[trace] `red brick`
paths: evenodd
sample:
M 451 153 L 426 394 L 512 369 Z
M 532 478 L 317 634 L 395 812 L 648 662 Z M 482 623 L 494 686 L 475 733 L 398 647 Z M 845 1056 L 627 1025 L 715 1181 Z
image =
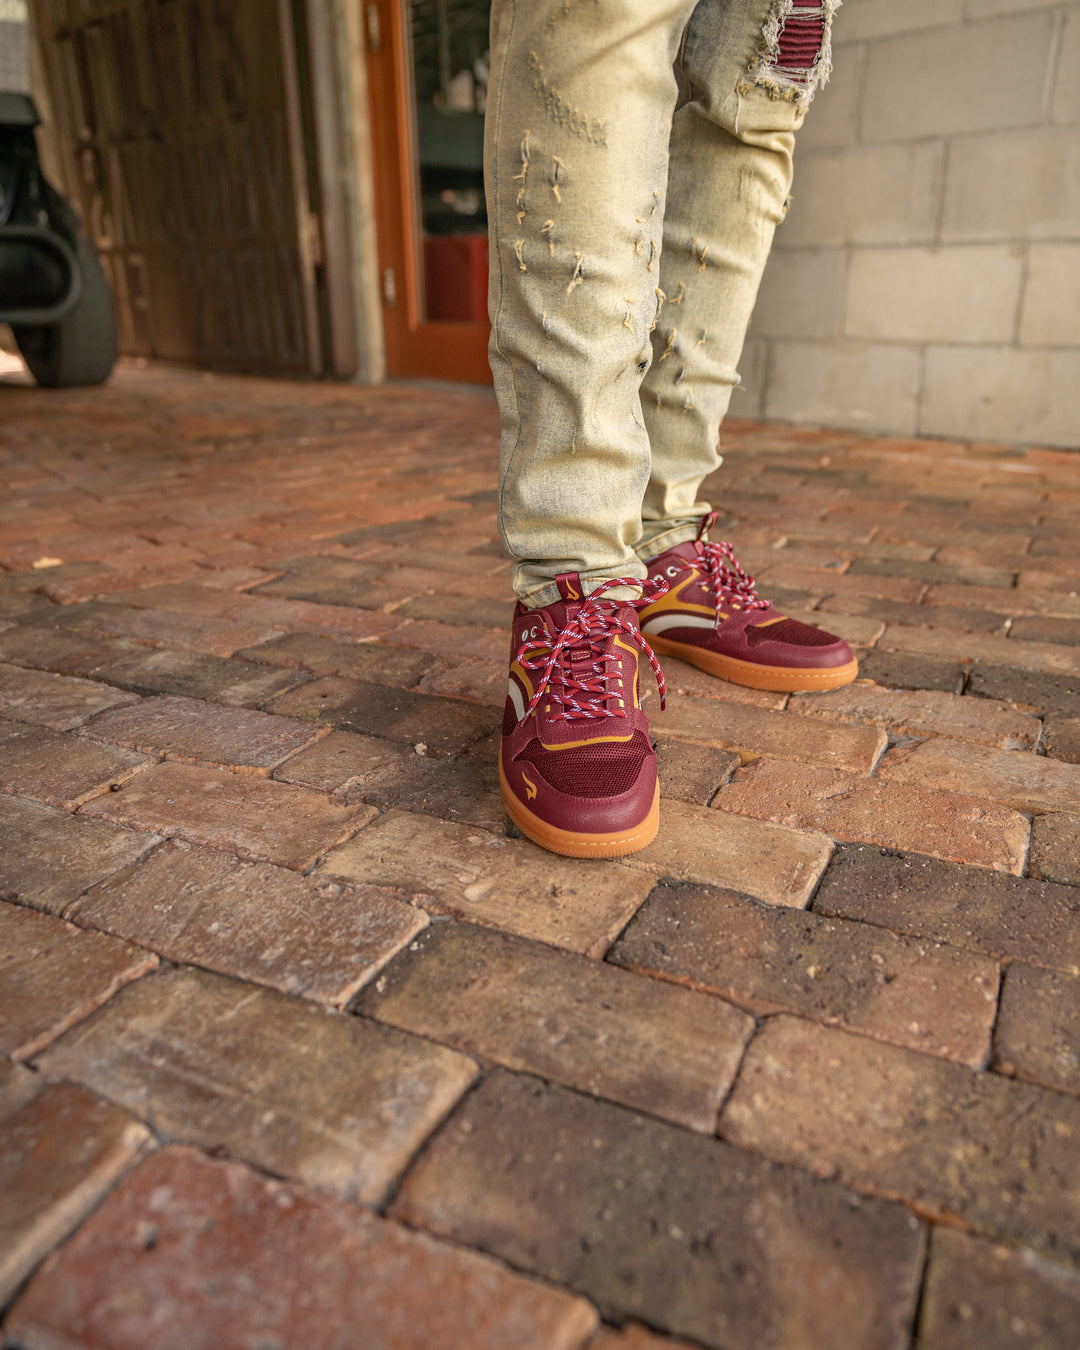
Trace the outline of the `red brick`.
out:
M 1039 642 L 1050 642 L 1073 646 L 1080 646 L 1080 620 L 1071 620 L 1037 617 L 1022 617 L 1014 620 L 1010 626 L 1009 632 L 1012 639 Z M 4 650 L 0 639 L 0 653 Z
M 147 830 L 163 836 L 176 836 L 236 853 L 242 857 L 265 860 L 300 871 L 310 869 L 319 857 L 372 819 L 376 813 L 372 808 L 343 806 L 309 790 L 216 769 L 163 762 L 133 781 L 85 806 L 82 813 L 138 830 Z
M 96 745 L 71 735 L 21 723 L 0 721 L 0 791 L 21 795 L 44 803 L 72 809 L 117 785 L 123 785 L 152 762 L 147 757 L 127 751 Z
M 436 924 L 423 934 L 358 998 L 357 1010 L 397 1027 L 512 1068 L 526 1071 L 711 1135 L 754 1021 L 720 1000 L 638 976 L 546 946 L 464 924 Z
M 817 624 L 828 628 L 829 621 L 821 615 L 844 614 L 865 615 L 891 626 L 924 627 L 962 632 L 1005 633 L 1008 614 L 986 612 L 982 610 L 937 604 L 931 605 L 892 601 L 871 597 L 852 595 L 828 597 L 821 606 Z
M 61 731 L 77 728 L 105 709 L 134 702 L 133 696 L 88 680 L 68 678 L 59 675 L 0 664 L 0 716 Z
M 666 737 L 657 746 L 658 768 L 662 798 L 680 800 L 706 807 L 723 783 L 728 780 L 740 764 L 739 756 L 733 752 L 718 752 L 710 746 Z
M 943 590 L 954 592 L 957 604 L 974 603 L 963 598 L 964 592 L 977 590 L 981 592 L 1011 588 L 1015 572 L 1000 565 L 994 567 L 950 564 L 939 561 L 920 561 L 867 557 L 857 559 L 850 567 L 848 574 L 854 576 L 907 577 L 933 584 L 927 598 L 931 602 L 935 592 Z
M 280 763 L 320 738 L 326 732 L 310 723 L 255 711 L 221 707 L 192 699 L 165 696 L 140 700 L 135 704 L 98 716 L 86 730 L 88 738 L 123 745 L 161 758 L 205 766 L 224 766 L 266 777 Z
M 507 679 L 505 662 L 497 664 L 480 660 L 440 658 L 440 665 L 424 676 L 417 686 L 417 692 L 493 705 L 501 709 L 505 703 Z
M 73 816 L 68 812 L 8 797 L 0 797 L 0 899 L 58 914 L 85 889 L 136 860 L 160 841 L 158 836 L 118 829 L 99 821 Z
M 424 744 L 425 751 L 438 755 L 458 754 L 499 723 L 498 713 L 489 707 L 480 707 L 461 701 L 444 699 L 363 682 L 323 676 L 275 700 L 269 707 L 277 714 L 317 720 L 336 729 L 381 737 L 413 745 Z
M 1053 814 L 1036 817 L 1033 823 L 1029 868 L 1032 876 L 1080 887 L 1080 815 Z
M 855 919 L 884 929 L 1080 974 L 1080 892 L 1071 887 L 943 861 L 923 855 L 863 846 L 838 847 L 814 898 L 813 907 L 818 913 Z
M 0 1040 L 0 1053 L 25 1060 L 101 1005 L 124 985 L 156 968 L 158 960 L 154 954 L 97 933 L 85 932 L 61 920 L 17 905 L 0 902 Z
M 800 831 L 670 800 L 662 807 L 660 832 L 654 844 L 624 860 L 623 866 L 669 878 L 727 887 L 752 895 L 767 903 L 805 908 L 832 852 L 831 841 Z
M 958 663 L 922 656 L 911 656 L 883 651 L 873 650 L 859 654 L 859 670 L 858 683 L 874 683 L 882 687 L 918 690 L 937 690 L 951 694 L 962 694 L 967 679 L 964 667 Z
M 761 690 L 750 689 L 721 680 L 672 656 L 664 656 L 661 663 L 667 686 L 669 701 L 686 696 L 721 701 L 725 703 L 739 703 L 761 708 L 780 710 L 786 705 L 788 695 Z M 648 700 L 649 717 L 658 712 L 658 701 L 653 690 L 649 687 L 651 676 L 643 667 L 642 697 Z M 505 671 L 500 671 L 504 678 L 505 684 Z
M 280 1175 L 293 1177 L 366 1204 L 378 1205 L 415 1152 L 472 1083 L 478 1067 L 464 1056 L 393 1029 L 237 981 L 191 969 L 174 969 L 143 979 L 121 991 L 107 1006 L 58 1041 L 37 1062 L 46 1078 L 78 1082 L 146 1118 L 169 1137 L 219 1149 Z
M 13 665 L 52 671 L 60 675 L 91 677 L 106 666 L 146 652 L 146 648 L 130 639 L 97 637 L 43 626 L 14 627 L 0 635 L 0 660 Z M 35 616 L 44 624 L 48 615 Z
M 443 660 L 430 654 L 368 642 L 342 642 L 308 633 L 291 633 L 258 646 L 242 650 L 238 655 L 245 660 L 283 666 L 296 666 L 320 675 L 340 675 L 387 686 L 408 689 L 414 688 L 425 674 L 442 669 L 446 665 Z
M 831 769 L 762 759 L 738 772 L 734 780 L 719 791 L 714 807 L 797 829 L 819 831 L 841 841 L 883 845 L 1018 874 L 1022 871 L 1029 837 L 1029 821 L 1006 807 L 989 805 L 983 798 L 935 790 L 936 785 L 926 786 L 859 778 Z
M 388 640 L 395 645 L 410 647 L 451 658 L 480 659 L 496 664 L 505 662 L 509 654 L 507 634 L 501 630 L 473 628 L 427 620 L 409 620 L 405 621 L 390 634 Z
M 587 1350 L 694 1350 L 690 1343 L 654 1333 L 640 1323 L 629 1322 L 618 1331 L 606 1326 L 589 1342 Z
M 353 887 L 308 878 L 270 864 L 243 862 L 227 853 L 173 841 L 144 860 L 88 891 L 65 912 L 82 924 L 137 943 L 174 962 L 200 966 L 335 1006 L 344 1006 L 376 972 L 427 925 L 427 915 L 412 904 L 408 893 L 363 884 Z
M 245 661 L 206 655 L 201 653 L 141 649 L 125 660 L 99 666 L 98 674 L 101 680 L 141 694 L 170 694 L 241 707 L 261 704 L 306 680 L 306 674 L 292 669 L 274 670 Z
M 879 768 L 880 776 L 898 785 L 909 785 L 918 790 L 943 790 L 952 793 L 991 799 L 1027 812 L 1068 811 L 1080 803 L 1080 766 L 1017 751 L 989 749 L 939 737 L 911 747 L 899 747 L 889 752 Z
M 807 1350 L 900 1350 L 907 1346 L 922 1254 L 922 1226 L 898 1206 L 873 1200 L 856 1203 L 850 1192 L 717 1141 L 554 1086 L 501 1071 L 488 1075 L 409 1173 L 391 1209 L 392 1215 L 450 1240 L 482 1248 L 516 1267 L 580 1290 L 613 1322 L 631 1316 L 715 1350 L 758 1350 L 767 1344 Z
M 1047 757 L 1071 764 L 1080 764 L 1080 717 L 1065 717 L 1052 713 L 1044 722 L 1044 747 Z
M 38 1263 L 92 1212 L 122 1174 L 132 1167 L 151 1142 L 150 1132 L 130 1115 L 72 1086 L 60 1085 L 47 1088 L 28 1101 L 0 1127 L 0 1230 L 4 1239 L 0 1251 L 0 1306 L 6 1303 Z
M 734 1090 L 721 1116 L 721 1136 L 777 1161 L 797 1165 L 868 1193 L 901 1199 L 926 1217 L 960 1222 L 983 1234 L 1009 1237 L 1075 1262 L 1080 1256 L 1080 1200 L 1075 1183 L 1075 1160 L 1080 1128 L 1080 1102 L 1063 1095 L 835 1029 L 785 1016 L 770 1019 L 751 1043 Z
M 837 574 L 825 576 L 815 573 L 814 580 L 828 596 L 866 595 L 889 600 L 913 602 L 918 601 L 926 589 L 926 583 L 914 578 L 888 576 Z M 769 585 L 796 587 L 804 585 L 806 575 L 801 569 L 780 566 L 770 570 Z
M 469 1350 L 580 1350 L 598 1321 L 587 1301 L 522 1276 L 485 1257 L 418 1234 L 331 1197 L 269 1179 L 236 1164 L 208 1159 L 192 1149 L 168 1148 L 136 1170 L 32 1282 L 9 1316 L 7 1327 L 26 1346 L 63 1344 L 70 1350 L 108 1345 L 116 1350 L 206 1350 L 226 1346 L 322 1346 L 359 1342 L 405 1350 L 454 1350 L 467 1327 Z
M 1080 599 L 1076 595 L 1074 586 L 1072 595 L 1052 591 L 1022 590 L 1014 588 L 942 584 L 932 587 L 925 598 L 928 604 L 968 605 L 1009 614 L 1051 616 L 1066 619 L 1080 619 Z
M 1041 726 L 1040 720 L 1006 703 L 985 699 L 964 698 L 952 693 L 929 690 L 914 692 L 892 691 L 858 683 L 828 693 L 795 695 L 789 700 L 788 711 L 813 717 L 844 722 L 868 723 L 887 729 L 891 736 L 920 737 L 944 735 L 997 748 L 1032 750 L 1039 741 Z
M 715 994 L 759 1016 L 785 1011 L 979 1067 L 987 1062 L 997 1002 L 999 975 L 996 962 L 941 944 L 904 937 L 869 925 L 759 904 L 733 892 L 704 887 L 661 885 L 654 891 L 610 952 L 608 960 L 633 970 Z
M 878 644 L 881 649 L 948 657 L 968 664 L 979 662 L 989 665 L 1014 666 L 1020 669 L 1072 675 L 1080 674 L 1080 654 L 1061 644 L 1023 641 L 989 634 L 944 632 L 933 629 L 912 628 L 890 624 Z
M 917 1341 L 920 1350 L 1064 1350 L 1080 1343 L 1080 1282 L 1074 1272 L 1027 1249 L 984 1241 L 943 1226 L 933 1231 Z
M 1007 969 L 1002 993 L 1001 1010 L 994 1038 L 994 1067 L 1000 1072 L 1062 1091 L 1080 1095 L 1080 974 L 1066 974 L 1013 963 Z
M 885 733 L 877 729 L 842 726 L 812 718 L 798 719 L 790 714 L 696 699 L 672 700 L 663 714 L 657 707 L 649 706 L 650 728 L 654 736 L 679 738 L 739 752 L 744 761 L 762 754 L 819 763 L 868 774 L 887 744 Z
M 614 862 L 566 859 L 547 852 L 527 840 L 506 838 L 479 830 L 394 809 L 324 859 L 317 874 L 349 882 L 362 882 L 425 892 L 424 908 L 588 955 L 601 956 L 651 889 L 651 880 Z

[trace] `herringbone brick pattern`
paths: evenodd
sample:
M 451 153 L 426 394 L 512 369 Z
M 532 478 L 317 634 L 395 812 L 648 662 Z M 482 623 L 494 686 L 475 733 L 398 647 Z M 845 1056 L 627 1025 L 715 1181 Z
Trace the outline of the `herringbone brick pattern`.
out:
M 494 770 L 510 607 L 495 516 L 496 415 L 484 392 L 274 383 L 127 365 L 104 391 L 52 393 L 0 382 L 0 972 L 0 1293 L 7 1341 L 26 1350 L 315 1350 L 331 1346 L 417 1350 L 1076 1350 L 1080 1314 L 1080 455 L 730 424 L 712 496 L 728 536 L 765 594 L 849 638 L 863 661 L 858 684 L 826 695 L 771 695 L 733 688 L 669 660 L 670 708 L 653 714 L 665 794 L 658 842 L 623 862 L 561 860 L 508 832 Z

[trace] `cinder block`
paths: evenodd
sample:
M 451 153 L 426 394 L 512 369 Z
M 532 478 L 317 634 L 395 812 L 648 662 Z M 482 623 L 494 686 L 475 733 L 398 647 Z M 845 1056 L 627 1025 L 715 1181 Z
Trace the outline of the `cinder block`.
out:
M 868 141 L 909 140 L 916 137 L 1036 125 L 1041 119 L 1055 24 L 1052 14 L 1040 14 L 919 32 L 874 44 L 869 50 L 863 109 L 863 138 Z M 1002 54 L 1008 53 L 1006 70 Z
M 778 238 L 783 246 L 834 246 L 849 243 L 931 243 L 935 238 L 944 152 L 942 144 L 925 143 L 877 148 L 861 147 L 840 151 L 814 153 L 799 159 L 791 209 Z
M 1020 328 L 1020 343 L 1036 346 L 1080 346 L 1080 244 L 1034 245 L 1030 250 L 1028 272 Z
M 757 336 L 786 338 L 836 337 L 842 332 L 843 288 L 847 257 L 846 250 L 789 249 L 775 252 L 766 271 L 752 320 L 752 330 Z
M 926 351 L 924 384 L 919 421 L 919 433 L 979 440 L 1074 446 L 1080 441 L 1080 407 L 1076 395 L 1080 384 L 1080 351 L 1028 351 L 1006 348 L 930 346 Z
M 963 16 L 964 0 L 905 0 L 901 5 L 892 0 L 846 0 L 834 23 L 834 41 L 838 44 L 864 39 L 873 39 L 902 32 L 919 31 L 935 26 L 958 22 Z
M 865 48 L 859 44 L 835 48 L 833 70 L 827 84 L 815 97 L 805 123 L 797 136 L 798 150 L 834 148 L 854 144 L 858 138 L 859 97 L 862 85 L 862 74 L 865 64 Z M 834 36 L 840 26 L 838 18 Z
M 942 241 L 1044 238 L 1067 239 L 1080 237 L 1080 138 L 1073 131 L 1048 129 L 963 139 L 951 144 L 942 231 Z
M 1051 117 L 1055 123 L 1067 123 L 1080 121 L 1080 12 L 1074 8 L 1066 20 L 1057 67 Z
M 1008 342 L 1012 339 L 1022 279 L 1022 249 L 1018 246 L 942 248 L 860 249 L 853 252 L 848 288 L 845 330 L 846 336 L 891 341 Z
M 770 382 L 766 397 L 766 417 L 787 421 L 816 423 L 838 428 L 885 429 L 907 435 L 915 431 L 919 352 L 913 347 L 859 343 L 779 341 L 774 344 Z

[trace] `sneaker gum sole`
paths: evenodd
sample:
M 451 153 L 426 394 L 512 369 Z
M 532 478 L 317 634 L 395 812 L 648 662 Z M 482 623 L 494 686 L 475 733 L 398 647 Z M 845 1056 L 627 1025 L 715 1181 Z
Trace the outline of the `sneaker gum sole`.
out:
M 649 643 L 657 654 L 675 656 L 715 676 L 746 687 L 773 692 L 812 692 L 834 689 L 852 682 L 858 674 L 858 660 L 853 660 L 842 666 L 827 668 L 799 668 L 758 665 L 709 651 L 688 643 L 683 643 L 645 632 Z
M 504 807 L 513 822 L 524 835 L 548 851 L 565 856 L 581 858 L 614 858 L 634 853 L 652 843 L 659 831 L 659 784 L 655 791 L 649 815 L 631 830 L 599 834 L 580 833 L 563 830 L 544 821 L 531 812 L 518 800 L 506 780 L 500 755 L 499 771 L 501 795 Z

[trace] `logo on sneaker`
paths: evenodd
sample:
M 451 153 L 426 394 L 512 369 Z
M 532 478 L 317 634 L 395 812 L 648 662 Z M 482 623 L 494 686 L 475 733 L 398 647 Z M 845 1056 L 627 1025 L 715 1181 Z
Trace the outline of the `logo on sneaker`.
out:
M 573 601 L 579 600 L 581 598 L 579 593 L 574 589 L 568 579 L 565 584 L 566 594 L 566 598 Z
M 523 771 L 522 776 L 523 780 L 526 785 L 527 799 L 531 800 L 535 798 L 537 794 L 537 787 Z

